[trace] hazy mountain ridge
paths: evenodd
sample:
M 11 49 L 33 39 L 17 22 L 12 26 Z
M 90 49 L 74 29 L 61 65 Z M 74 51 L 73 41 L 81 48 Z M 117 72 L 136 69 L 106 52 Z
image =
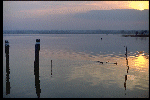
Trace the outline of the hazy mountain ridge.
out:
M 7 30 L 3 30 L 3 34 L 135 34 L 136 31 L 138 31 L 140 33 L 145 30 Z M 147 34 L 149 34 L 149 30 L 147 30 Z

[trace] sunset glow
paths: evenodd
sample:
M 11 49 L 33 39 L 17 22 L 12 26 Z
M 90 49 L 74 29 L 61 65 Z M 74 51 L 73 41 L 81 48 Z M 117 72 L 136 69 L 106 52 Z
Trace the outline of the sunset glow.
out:
M 99 10 L 97 9 L 101 10 L 105 10 L 118 9 L 133 9 L 140 10 L 149 9 L 149 1 L 106 1 L 102 2 L 97 2 L 87 3 L 84 5 L 93 6 L 93 8 Z
M 133 1 L 129 3 L 129 7 L 133 8 L 134 9 L 140 10 L 149 9 L 149 1 Z
M 108 30 L 148 30 L 149 28 L 149 15 L 148 17 L 149 11 L 149 1 L 75 1 L 70 1 L 66 2 L 62 1 L 23 1 L 25 2 L 19 1 L 4 1 L 3 4 L 3 24 L 4 30 L 58 30 L 91 30 L 89 29 L 95 30 L 99 29 Z M 109 23 L 114 23 L 113 25 Z

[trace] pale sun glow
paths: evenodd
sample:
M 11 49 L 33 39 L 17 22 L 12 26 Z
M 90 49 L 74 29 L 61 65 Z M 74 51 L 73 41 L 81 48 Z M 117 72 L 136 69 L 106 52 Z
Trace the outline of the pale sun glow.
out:
M 134 9 L 140 10 L 149 9 L 149 1 L 133 1 L 129 2 L 129 7 L 133 8 Z
M 133 65 L 135 65 L 137 69 L 144 69 L 142 68 L 146 69 L 145 68 L 147 69 L 149 65 L 149 61 L 143 54 L 139 54 L 138 57 L 136 57 L 135 61 L 134 59 L 135 64 Z

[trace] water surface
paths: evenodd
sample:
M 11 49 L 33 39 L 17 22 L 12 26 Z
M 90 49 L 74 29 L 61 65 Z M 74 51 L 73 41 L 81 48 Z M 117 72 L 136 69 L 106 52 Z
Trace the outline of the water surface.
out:
M 145 98 L 149 97 L 149 37 L 121 37 L 121 35 L 105 34 L 3 34 L 3 97 L 8 98 L 37 98 L 36 90 L 35 85 L 34 64 L 35 56 L 35 47 L 36 39 L 40 39 L 39 65 L 40 85 L 41 92 L 40 94 L 40 98 L 67 98 L 71 97 L 80 98 L 95 98 L 110 97 L 115 98 L 134 97 Z M 10 94 L 6 94 L 6 68 L 5 45 L 5 40 L 9 41 L 10 48 L 9 49 L 9 61 L 10 73 L 9 77 L 10 87 Z M 126 50 L 126 45 L 128 50 L 127 53 L 127 61 L 125 56 Z M 51 70 L 51 59 L 52 61 L 52 73 Z M 98 62 L 97 61 L 103 62 L 103 64 Z M 117 62 L 117 65 L 113 64 Z

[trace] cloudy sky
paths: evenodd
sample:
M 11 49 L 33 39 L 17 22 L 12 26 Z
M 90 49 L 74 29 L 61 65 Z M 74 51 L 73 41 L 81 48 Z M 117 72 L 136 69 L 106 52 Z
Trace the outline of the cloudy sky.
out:
M 3 30 L 99 30 L 97 29 L 106 30 L 148 30 L 149 28 L 149 1 L 3 1 Z

